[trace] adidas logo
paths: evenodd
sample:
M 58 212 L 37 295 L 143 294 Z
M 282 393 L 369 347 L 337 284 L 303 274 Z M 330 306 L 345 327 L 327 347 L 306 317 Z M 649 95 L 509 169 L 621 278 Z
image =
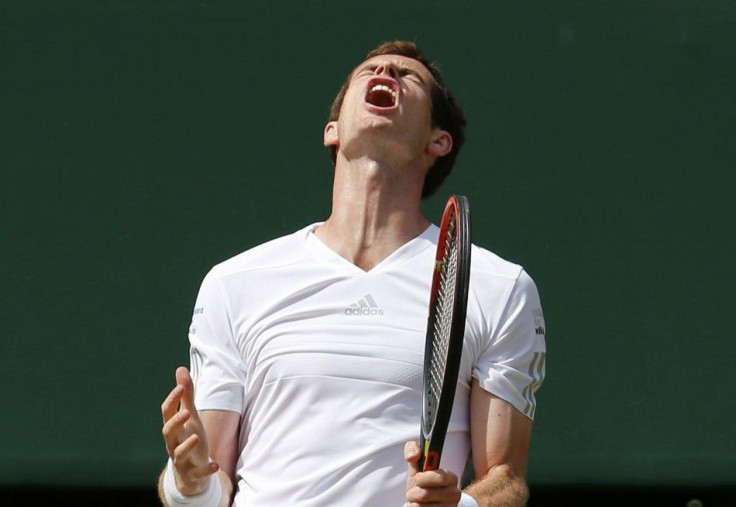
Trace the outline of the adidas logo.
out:
M 345 315 L 352 316 L 384 315 L 384 311 L 378 307 L 377 303 L 369 293 L 362 298 L 348 307 L 344 311 Z

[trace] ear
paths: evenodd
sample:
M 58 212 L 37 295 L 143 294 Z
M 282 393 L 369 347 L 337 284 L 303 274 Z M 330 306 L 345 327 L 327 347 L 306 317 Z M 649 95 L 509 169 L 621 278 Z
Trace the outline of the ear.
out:
M 429 144 L 427 150 L 430 155 L 434 157 L 442 157 L 450 152 L 453 144 L 452 137 L 448 132 L 440 129 L 436 129 L 432 132 L 432 136 Z
M 325 127 L 323 138 L 323 142 L 324 146 L 339 146 L 339 141 L 337 129 L 337 121 L 329 121 Z

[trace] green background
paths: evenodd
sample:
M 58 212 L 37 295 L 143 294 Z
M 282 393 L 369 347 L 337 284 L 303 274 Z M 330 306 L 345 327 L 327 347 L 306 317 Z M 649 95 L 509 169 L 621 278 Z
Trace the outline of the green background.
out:
M 464 193 L 471 201 L 476 242 L 528 267 L 542 294 L 548 332 L 548 379 L 540 392 L 528 477 L 531 484 L 733 485 L 736 462 L 734 301 L 734 163 L 736 159 L 736 3 L 724 1 L 375 1 L 369 2 L 15 1 L 0 2 L 0 300 L 2 335 L 0 367 L 0 484 L 151 485 L 166 457 L 160 437 L 160 403 L 172 385 L 175 366 L 188 362 L 186 333 L 197 287 L 210 266 L 253 245 L 327 217 L 330 206 L 332 168 L 321 140 L 328 107 L 347 73 L 377 43 L 396 38 L 415 40 L 440 66 L 468 113 L 468 139 L 452 177 L 424 209 L 436 218 L 447 194 Z

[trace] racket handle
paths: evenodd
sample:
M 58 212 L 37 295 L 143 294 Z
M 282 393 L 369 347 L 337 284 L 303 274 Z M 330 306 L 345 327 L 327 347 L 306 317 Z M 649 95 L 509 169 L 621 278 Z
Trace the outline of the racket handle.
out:
M 424 471 L 425 459 L 425 452 L 426 442 L 423 434 L 420 434 L 420 439 L 419 443 L 420 453 L 419 458 L 417 463 L 418 471 Z
M 420 439 L 420 456 L 418 462 L 418 471 L 427 471 L 439 469 L 440 453 L 430 447 L 430 440 L 425 440 L 423 436 Z

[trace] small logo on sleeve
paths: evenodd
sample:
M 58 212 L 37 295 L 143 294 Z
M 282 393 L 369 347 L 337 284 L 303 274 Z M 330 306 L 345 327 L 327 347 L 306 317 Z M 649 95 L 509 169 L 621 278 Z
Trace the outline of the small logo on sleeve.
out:
M 535 331 L 536 335 L 541 336 L 546 336 L 545 323 L 544 318 L 541 309 L 536 309 L 533 311 L 534 315 L 535 327 Z

